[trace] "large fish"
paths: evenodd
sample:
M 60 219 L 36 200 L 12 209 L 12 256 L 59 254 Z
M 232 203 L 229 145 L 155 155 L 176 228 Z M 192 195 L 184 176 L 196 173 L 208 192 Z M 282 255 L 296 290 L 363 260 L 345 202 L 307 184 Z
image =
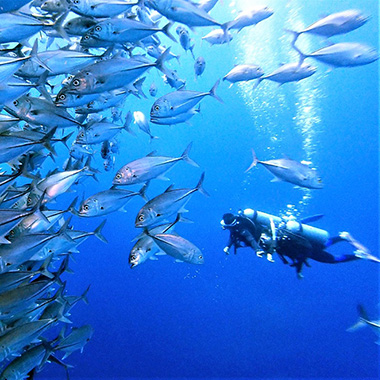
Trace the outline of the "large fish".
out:
M 146 199 L 145 195 L 146 187 L 145 185 L 139 192 L 135 192 L 124 189 L 111 188 L 111 189 L 96 193 L 85 200 L 82 203 L 77 214 L 82 217 L 94 217 L 106 215 L 113 212 L 118 211 L 125 211 L 125 206 L 134 196 L 139 195 Z
M 153 238 L 144 233 L 143 233 L 131 250 L 128 261 L 130 265 L 130 268 L 134 268 L 134 267 L 143 263 L 148 259 L 152 260 L 156 260 L 158 259 L 154 256 L 159 250 L 158 246 L 155 243 Z M 149 235 L 154 235 L 159 234 L 164 232 L 171 232 L 173 227 L 173 223 L 168 224 L 164 224 L 153 228 L 149 230 Z
M 163 252 L 173 257 L 178 261 L 182 261 L 187 262 L 193 264 L 204 264 L 204 258 L 202 253 L 199 248 L 192 243 L 188 240 L 176 234 L 171 234 L 163 233 L 152 235 L 148 232 L 149 235 Z
M 241 65 L 237 65 L 231 70 L 223 77 L 223 81 L 226 80 L 230 82 L 231 82 L 230 88 L 234 83 L 241 81 L 248 81 L 259 78 L 260 77 L 264 75 L 264 72 L 260 66 L 253 64 L 243 64 Z
M 191 111 L 205 96 L 210 96 L 221 102 L 223 101 L 216 95 L 216 90 L 219 84 L 219 79 L 209 92 L 200 92 L 184 90 L 172 92 L 161 97 L 154 102 L 150 112 L 151 122 L 158 124 L 176 124 L 176 122 L 171 122 L 169 120 L 176 121 L 175 117 L 179 115 L 184 114 Z
M 286 158 L 264 161 L 259 161 L 253 149 L 252 148 L 253 161 L 249 168 L 245 171 L 248 171 L 259 163 L 263 165 L 269 171 L 276 177 L 272 181 L 282 181 L 289 182 L 298 186 L 313 189 L 319 189 L 323 188 L 322 180 L 318 175 L 317 171 L 302 163 Z
M 84 345 L 89 342 L 93 334 L 93 329 L 91 325 L 85 325 L 78 328 L 73 328 L 69 334 L 65 337 L 62 337 L 55 348 L 55 350 L 62 351 L 65 353 L 63 360 L 75 351 L 79 350 L 83 352 Z M 63 335 L 63 331 L 61 334 Z
M 100 18 L 107 18 L 115 16 L 119 14 L 127 11 L 139 2 L 138 0 L 73 0 L 67 0 L 71 11 L 83 16 L 86 16 Z
M 163 221 L 169 217 L 178 213 L 186 212 L 185 207 L 186 204 L 190 199 L 194 192 L 198 191 L 207 196 L 209 195 L 203 187 L 204 173 L 203 173 L 196 187 L 192 189 L 188 188 L 182 189 L 173 189 L 172 185 L 163 193 L 157 196 L 145 204 L 139 211 L 135 221 L 135 226 L 139 228 L 151 226 Z
M 268 18 L 273 15 L 274 11 L 266 6 L 260 6 L 246 10 L 240 12 L 236 18 L 228 23 L 228 29 L 238 29 L 238 33 L 245 27 L 258 24 L 260 22 Z
M 335 35 L 344 34 L 356 29 L 363 25 L 369 18 L 363 15 L 361 11 L 353 9 L 331 14 L 322 18 L 301 31 L 297 32 L 289 30 L 287 31 L 294 35 L 294 39 L 292 43 L 293 45 L 301 34 L 312 34 L 317 35 L 328 38 Z
M 317 70 L 317 68 L 307 63 L 303 62 L 300 66 L 299 63 L 291 63 L 282 65 L 271 73 L 260 77 L 254 86 L 255 89 L 263 80 L 268 80 L 276 82 L 280 85 L 291 82 L 297 82 L 301 80 L 309 77 L 313 75 Z
M 176 163 L 182 160 L 194 166 L 199 166 L 188 156 L 193 143 L 190 143 L 180 157 L 174 157 L 158 156 L 153 152 L 142 158 L 133 161 L 123 166 L 116 174 L 113 180 L 113 185 L 129 185 L 141 183 L 149 181 L 155 178 L 166 179 L 164 176 L 166 172 L 170 170 Z
M 304 54 L 297 46 L 293 45 L 294 49 L 299 53 L 300 57 L 299 67 L 302 64 L 304 59 L 310 57 L 326 64 L 332 67 L 352 67 L 364 65 L 371 63 L 379 59 L 378 53 L 376 49 L 368 45 L 359 43 L 344 42 L 342 43 L 338 43 L 327 46 L 309 54 Z
M 81 45 L 85 47 L 91 47 L 94 40 L 110 42 L 123 45 L 127 43 L 135 43 L 156 33 L 161 32 L 171 39 L 176 42 L 169 30 L 171 23 L 166 24 L 163 28 L 160 28 L 156 25 L 153 26 L 145 24 L 141 22 L 126 18 L 117 18 L 113 19 L 108 19 L 100 22 L 91 28 L 85 36 L 81 40 Z

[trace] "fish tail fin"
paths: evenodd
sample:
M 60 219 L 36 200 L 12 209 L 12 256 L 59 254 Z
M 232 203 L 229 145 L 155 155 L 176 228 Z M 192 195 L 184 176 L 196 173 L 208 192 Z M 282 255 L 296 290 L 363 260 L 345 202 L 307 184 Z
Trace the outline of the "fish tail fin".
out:
M 53 256 L 54 255 L 51 255 L 47 257 L 47 258 L 43 263 L 39 271 L 41 274 L 42 275 L 48 278 L 52 279 L 54 278 L 54 274 L 51 273 L 48 269 L 49 266 L 52 260 Z
M 252 152 L 253 160 L 251 164 L 247 170 L 245 170 L 245 173 L 252 169 L 252 168 L 256 166 L 259 161 L 256 156 L 254 149 L 252 147 Z
M 294 31 L 289 29 L 284 29 L 284 31 L 285 31 L 293 36 L 293 40 L 291 41 L 291 45 L 294 49 L 295 47 L 296 49 L 295 44 L 298 38 L 301 33 L 299 32 Z
M 194 44 L 190 46 L 189 49 L 191 53 L 193 59 L 195 60 L 195 56 L 193 51 L 195 44 Z
M 216 95 L 216 91 L 219 85 L 220 81 L 220 79 L 219 78 L 209 92 L 210 97 L 211 96 L 223 104 L 224 103 L 222 99 L 218 96 Z
M 146 77 L 144 77 L 135 81 L 133 85 L 136 89 L 139 95 L 146 99 L 147 99 L 147 97 L 143 91 L 142 88 L 143 82 L 145 81 Z
M 67 135 L 60 139 L 58 140 L 63 143 L 68 150 L 69 148 L 67 144 L 67 142 L 71 136 L 72 136 L 74 132 L 71 132 L 71 133 Z
M 352 332 L 363 327 L 367 324 L 368 318 L 368 316 L 363 306 L 359 304 L 357 307 L 358 312 L 359 314 L 359 318 L 357 322 L 352 326 L 345 331 Z
M 232 39 L 231 36 L 228 31 L 231 25 L 231 21 L 220 25 L 221 29 L 223 30 L 223 34 L 225 38 L 225 40 L 229 45 L 229 43 L 231 40 Z
M 195 189 L 199 191 L 200 191 L 200 193 L 208 197 L 210 196 L 208 192 L 204 189 L 203 185 L 205 174 L 204 172 L 203 172 L 199 181 L 198 184 L 197 184 Z
M 103 228 L 106 222 L 106 219 L 101 222 L 101 223 L 94 231 L 94 235 L 100 240 L 105 243 L 108 243 L 107 239 L 103 236 L 102 231 Z
M 89 292 L 91 286 L 90 284 L 80 297 L 80 299 L 82 299 L 85 304 L 88 305 L 89 303 L 87 296 L 88 291 Z
M 73 45 L 73 43 L 63 26 L 63 24 L 69 12 L 70 11 L 66 11 L 59 17 L 55 21 L 53 26 L 54 28 L 61 37 L 69 43 L 69 45 Z
M 198 167 L 199 167 L 199 165 L 189 157 L 189 153 L 191 149 L 192 145 L 192 142 L 190 142 L 183 153 L 182 152 L 181 158 L 186 162 L 193 166 Z
M 51 69 L 43 62 L 39 59 L 38 54 L 38 39 L 36 39 L 33 45 L 30 58 L 36 63 L 41 66 L 46 70 L 51 73 Z
M 55 133 L 57 129 L 57 127 L 54 128 L 46 134 L 45 135 L 40 141 L 45 148 L 49 150 L 52 154 L 57 155 L 57 154 L 53 146 L 50 144 L 51 140 Z
M 47 223 L 50 223 L 48 219 L 43 213 L 41 208 L 42 208 L 46 190 L 45 190 L 43 194 L 40 197 L 38 201 L 32 209 L 31 211 L 36 215 L 39 216 L 37 217 Z
M 162 28 L 162 32 L 169 38 L 173 41 L 176 42 L 177 42 L 175 38 L 171 33 L 169 29 L 173 24 L 174 23 L 170 22 L 168 23 Z
M 139 193 L 139 194 L 144 200 L 144 201 L 148 202 L 149 200 L 149 199 L 146 195 L 146 191 L 149 185 L 150 181 L 147 181 L 140 190 Z
M 165 74 L 169 75 L 168 74 L 168 71 L 166 67 L 164 66 L 164 62 L 168 60 L 169 58 L 170 51 L 171 47 L 166 48 L 164 51 L 157 59 L 155 63 L 156 68 Z
M 135 132 L 130 128 L 131 123 L 133 119 L 133 117 L 131 111 L 128 111 L 127 116 L 126 114 L 125 122 L 123 128 L 129 133 L 134 136 L 136 136 Z

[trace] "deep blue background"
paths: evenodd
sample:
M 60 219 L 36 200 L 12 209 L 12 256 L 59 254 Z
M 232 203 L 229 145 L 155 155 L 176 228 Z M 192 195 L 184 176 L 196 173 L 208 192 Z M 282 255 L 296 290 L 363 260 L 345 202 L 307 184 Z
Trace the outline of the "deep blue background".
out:
M 205 187 L 212 197 L 195 194 L 188 204 L 189 216 L 195 223 L 178 225 L 177 231 L 204 251 L 205 263 L 202 267 L 175 263 L 170 257 L 161 257 L 130 270 L 128 266 L 128 255 L 132 246 L 131 239 L 140 232 L 134 228 L 134 217 L 144 201 L 132 199 L 129 212 L 110 215 L 104 230 L 108 246 L 91 237 L 81 248 L 71 265 L 75 275 L 67 275 L 69 294 L 80 294 L 90 283 L 89 306 L 83 304 L 73 309 L 71 318 L 75 325 L 91 324 L 96 332 L 82 355 L 75 352 L 68 361 L 76 366 L 71 372 L 74 378 L 117 378 L 121 377 L 172 378 L 178 377 L 253 378 L 379 378 L 379 352 L 375 336 L 369 328 L 352 333 L 345 332 L 357 319 L 356 306 L 360 301 L 375 320 L 378 316 L 378 265 L 364 261 L 335 265 L 312 263 L 312 268 L 304 268 L 304 280 L 297 280 L 294 269 L 282 264 L 278 258 L 273 264 L 257 257 L 248 248 L 228 257 L 222 251 L 228 236 L 218 225 L 223 213 L 247 207 L 277 214 L 294 205 L 301 217 L 321 213 L 326 216 L 315 225 L 333 234 L 348 230 L 374 253 L 378 255 L 378 198 L 379 160 L 378 137 L 378 63 L 356 68 L 329 70 L 326 66 L 316 63 L 318 74 L 306 80 L 312 88 L 319 89 L 316 111 L 321 120 L 315 127 L 313 162 L 323 177 L 325 189 L 310 192 L 312 197 L 305 205 L 300 204 L 304 192 L 287 183 L 270 183 L 271 175 L 261 166 L 244 174 L 251 161 L 251 146 L 261 159 L 279 158 L 283 153 L 297 160 L 307 159 L 302 146 L 302 138 L 294 120 L 300 95 L 310 96 L 299 84 L 288 84 L 279 88 L 273 83 L 262 83 L 256 91 L 256 101 L 248 105 L 242 93 L 245 89 L 236 85 L 229 89 L 226 81 L 221 84 L 218 92 L 224 104 L 209 98 L 202 101 L 201 114 L 191 119 L 191 125 L 163 126 L 151 125 L 152 132 L 161 138 L 150 143 L 147 136 L 139 132 L 137 138 L 124 134 L 120 139 L 120 154 L 117 158 L 116 168 L 155 149 L 161 154 L 178 156 L 191 140 L 194 148 L 190 156 L 200 164 L 201 170 L 180 162 L 168 175 L 177 187 L 194 187 L 202 171 L 206 172 Z M 269 29 L 272 39 L 289 53 L 289 38 L 282 29 L 291 9 L 298 6 L 304 25 L 309 25 L 322 14 L 358 7 L 373 18 L 362 28 L 331 40 L 365 42 L 378 48 L 378 6 L 375 0 L 350 1 L 342 0 L 332 6 L 330 1 L 273 1 L 266 2 L 276 10 L 273 16 L 254 28 L 258 50 L 261 36 L 264 44 Z M 229 45 L 210 47 L 199 39 L 210 29 L 199 29 L 192 35 L 196 41 L 195 54 L 204 56 L 207 63 L 205 74 L 195 83 L 192 58 L 176 45 L 171 49 L 181 55 L 181 65 L 171 64 L 187 82 L 187 89 L 206 91 L 236 63 L 250 63 L 239 61 L 244 43 L 249 43 L 247 31 L 241 31 Z M 79 187 L 79 194 L 84 188 L 87 196 L 110 186 L 113 174 L 104 173 L 98 185 L 88 181 Z M 273 54 L 258 63 L 268 72 L 289 59 L 274 49 Z M 125 110 L 149 112 L 153 99 L 145 101 L 128 97 Z M 213 17 L 224 21 L 231 18 L 229 2 L 225 0 L 212 11 Z M 159 96 L 171 90 L 162 84 L 159 72 L 151 71 L 146 82 L 146 91 L 153 80 L 159 87 Z M 74 227 L 90 229 L 102 221 L 75 218 Z M 156 196 L 168 186 L 168 182 L 158 181 L 149 188 L 149 196 Z M 52 378 L 62 378 L 62 370 L 51 364 L 42 374 Z M 320 38 L 301 36 L 316 49 L 324 44 Z M 260 114 L 268 92 L 275 106 Z M 330 250 L 336 253 L 351 252 L 351 246 L 342 244 Z

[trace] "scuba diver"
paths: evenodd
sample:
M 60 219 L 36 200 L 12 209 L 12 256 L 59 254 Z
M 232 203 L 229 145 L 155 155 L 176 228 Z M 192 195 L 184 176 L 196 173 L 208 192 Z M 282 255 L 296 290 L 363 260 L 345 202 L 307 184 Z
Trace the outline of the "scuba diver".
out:
M 237 248 L 242 247 L 241 242 L 244 242 L 245 246 L 251 246 L 258 254 L 258 256 L 267 255 L 268 260 L 273 261 L 272 258 L 273 253 L 277 253 L 284 264 L 289 264 L 288 259 L 292 260 L 290 266 L 295 267 L 299 278 L 303 278 L 302 271 L 303 265 L 310 267 L 308 259 L 331 264 L 351 261 L 359 259 L 365 259 L 376 262 L 380 262 L 380 259 L 370 254 L 369 250 L 356 240 L 347 232 L 343 232 L 335 237 L 330 237 L 327 231 L 304 224 L 319 220 L 323 215 L 318 215 L 305 219 L 300 222 L 289 218 L 282 218 L 249 209 L 238 212 L 238 215 L 229 214 L 225 214 L 221 222 L 222 228 L 230 230 L 230 238 L 227 247 L 223 250 L 228 254 L 232 245 L 234 245 L 235 253 Z M 327 248 L 335 244 L 343 241 L 347 242 L 356 249 L 352 254 L 347 254 L 336 256 L 326 251 Z M 255 243 L 246 240 L 246 236 L 254 236 Z M 249 220 L 251 224 L 246 221 Z

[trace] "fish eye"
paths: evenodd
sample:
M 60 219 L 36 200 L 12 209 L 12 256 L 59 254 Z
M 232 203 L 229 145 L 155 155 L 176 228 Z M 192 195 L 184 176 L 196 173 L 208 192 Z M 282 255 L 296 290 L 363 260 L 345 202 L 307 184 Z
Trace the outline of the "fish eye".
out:
M 322 179 L 320 178 L 318 178 L 318 183 L 322 183 Z
M 79 0 L 74 0 L 73 3 L 75 4 L 79 4 Z
M 200 254 L 198 257 L 199 260 L 202 260 L 203 258 L 202 254 L 201 256 Z
M 144 215 L 140 214 L 142 215 L 139 215 L 138 219 L 140 222 L 144 221 Z
M 83 207 L 84 210 L 87 211 L 89 210 L 89 205 L 87 204 L 86 203 Z
M 98 32 L 102 30 L 102 27 L 100 26 L 96 26 L 95 28 L 95 32 L 96 31 Z
M 61 100 L 65 100 L 66 99 L 66 95 L 65 94 L 61 94 L 60 96 L 59 94 L 59 99 Z
M 159 111 L 160 110 L 160 106 L 159 105 L 155 105 L 154 108 L 155 111 Z
M 76 86 L 76 87 L 80 85 L 80 83 L 79 79 L 75 79 L 73 82 L 73 85 Z
M 85 135 L 86 134 L 82 131 L 79 135 L 79 137 L 84 137 Z
M 20 101 L 16 100 L 12 103 L 16 106 L 18 106 L 19 102 Z
M 29 206 L 32 202 L 32 199 L 33 198 L 29 197 L 27 199 L 27 203 Z
M 87 40 L 91 37 L 89 35 L 85 35 L 83 38 L 85 40 Z
M 121 179 L 121 177 L 122 177 L 120 173 L 119 173 L 114 177 L 117 179 Z

